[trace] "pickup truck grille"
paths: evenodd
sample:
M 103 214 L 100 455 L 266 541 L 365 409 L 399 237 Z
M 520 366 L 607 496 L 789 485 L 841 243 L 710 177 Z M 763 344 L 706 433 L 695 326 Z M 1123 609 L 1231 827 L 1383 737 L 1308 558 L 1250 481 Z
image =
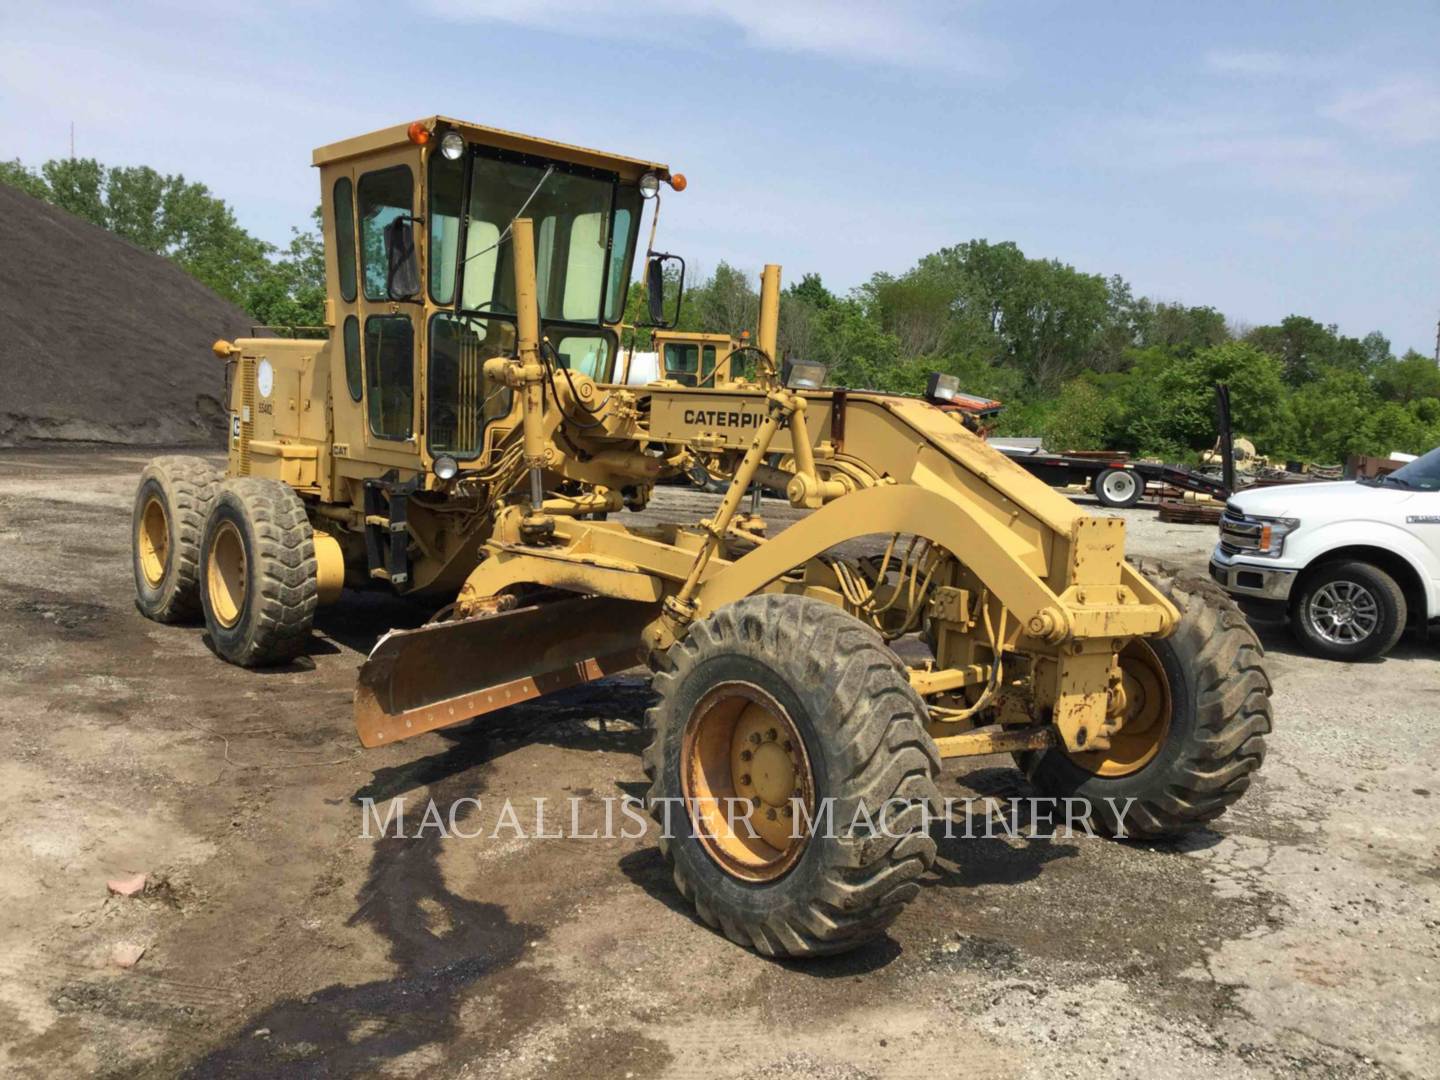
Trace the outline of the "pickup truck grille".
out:
M 1227 505 L 1221 517 L 1219 528 L 1221 550 L 1232 555 L 1256 551 L 1259 547 L 1261 532 L 1263 527 L 1261 523 L 1248 518 L 1235 507 Z

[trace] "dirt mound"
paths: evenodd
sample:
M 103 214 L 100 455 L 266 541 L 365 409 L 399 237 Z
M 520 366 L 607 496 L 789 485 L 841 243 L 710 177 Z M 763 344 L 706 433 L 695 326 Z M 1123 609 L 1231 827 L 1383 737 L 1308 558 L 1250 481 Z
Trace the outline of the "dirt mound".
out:
M 246 314 L 205 287 L 169 260 L 144 251 L 100 228 L 0 183 L 0 431 L 0 447 L 57 441 L 86 441 L 146 445 L 220 444 L 224 430 L 224 368 L 209 348 L 216 339 L 247 335 L 251 322 Z

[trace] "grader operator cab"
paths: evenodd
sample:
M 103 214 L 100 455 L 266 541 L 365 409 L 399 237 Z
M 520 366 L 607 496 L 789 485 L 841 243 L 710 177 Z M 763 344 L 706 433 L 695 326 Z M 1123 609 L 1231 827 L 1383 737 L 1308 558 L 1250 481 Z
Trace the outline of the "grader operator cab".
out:
M 197 458 L 160 457 L 143 471 L 134 509 L 134 574 L 140 611 L 167 623 L 202 618 L 219 656 L 244 667 L 283 662 L 304 651 L 316 609 L 352 587 L 378 586 L 432 599 L 439 612 L 428 626 L 386 634 L 360 669 L 353 710 L 361 743 L 380 746 L 647 661 L 655 671 L 648 796 L 677 885 L 707 923 L 767 954 L 802 955 L 848 949 L 880 931 L 915 893 L 937 850 L 927 828 L 942 757 L 1012 753 L 1039 793 L 1076 798 L 1100 827 L 1156 837 L 1215 819 L 1248 788 L 1270 727 L 1269 686 L 1258 641 L 1228 599 L 1207 581 L 1125 561 L 1123 521 L 1087 515 L 923 399 L 826 387 L 815 365 L 777 365 L 779 267 L 766 266 L 750 378 L 717 365 L 635 387 L 614 381 L 643 208 L 685 181 L 660 165 L 434 117 L 316 150 L 322 188 L 330 337 L 311 340 L 256 338 L 215 344 L 229 379 L 230 445 L 223 476 Z M 729 486 L 705 521 L 641 526 L 623 512 L 645 508 L 656 482 L 703 462 Z M 810 513 L 777 535 L 764 536 L 740 508 L 761 485 Z M 667 256 L 653 256 L 653 221 L 648 280 L 663 280 Z M 678 308 L 651 310 L 663 334 Z

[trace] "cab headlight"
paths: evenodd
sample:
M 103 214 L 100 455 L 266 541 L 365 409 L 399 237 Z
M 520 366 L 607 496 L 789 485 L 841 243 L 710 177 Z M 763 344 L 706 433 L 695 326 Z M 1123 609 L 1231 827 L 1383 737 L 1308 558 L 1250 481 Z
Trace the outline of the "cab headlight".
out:
M 660 181 L 658 175 L 653 172 L 647 172 L 639 178 L 638 187 L 642 198 L 649 199 L 655 196 L 659 189 Z
M 458 462 L 452 457 L 448 455 L 440 455 L 434 459 L 432 470 L 435 476 L 442 481 L 447 481 L 452 479 L 459 473 Z
M 1285 538 L 1300 527 L 1300 520 L 1292 518 L 1274 518 L 1270 519 L 1258 519 L 1261 523 L 1261 529 L 1254 555 L 1277 558 L 1283 555 Z
M 441 140 L 440 147 L 442 155 L 449 160 L 457 160 L 464 154 L 465 144 L 463 137 L 457 131 L 448 131 Z

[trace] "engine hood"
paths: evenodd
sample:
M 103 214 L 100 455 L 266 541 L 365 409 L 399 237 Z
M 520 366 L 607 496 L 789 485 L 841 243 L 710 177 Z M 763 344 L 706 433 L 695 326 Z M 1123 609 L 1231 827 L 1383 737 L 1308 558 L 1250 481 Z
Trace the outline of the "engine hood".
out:
M 1410 500 L 1416 493 L 1393 487 L 1372 486 L 1351 480 L 1287 485 L 1250 489 L 1231 496 L 1227 503 L 1249 516 L 1264 517 L 1347 517 L 1368 512 L 1375 513 Z

